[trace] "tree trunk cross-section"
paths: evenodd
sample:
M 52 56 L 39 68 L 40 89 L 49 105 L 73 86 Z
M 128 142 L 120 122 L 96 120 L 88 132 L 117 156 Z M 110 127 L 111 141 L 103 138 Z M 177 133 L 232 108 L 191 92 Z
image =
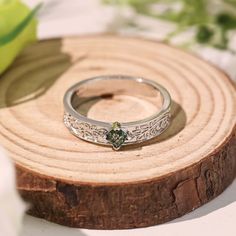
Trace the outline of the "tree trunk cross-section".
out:
M 151 226 L 172 220 L 189 212 L 218 196 L 235 179 L 236 169 L 236 98 L 235 87 L 224 73 L 198 58 L 180 50 L 157 42 L 133 38 L 102 35 L 60 39 L 42 41 L 27 48 L 8 71 L 0 79 L 0 143 L 8 150 L 9 156 L 16 162 L 18 187 L 23 198 L 32 205 L 28 213 L 66 226 L 99 229 L 120 229 Z M 143 77 L 154 80 L 168 89 L 172 98 L 172 122 L 168 130 L 159 137 L 144 144 L 127 147 L 117 152 L 108 147 L 96 145 L 80 140 L 69 133 L 63 123 L 63 95 L 70 86 L 83 79 L 104 74 L 124 74 Z M 137 98 L 126 96 L 119 96 L 108 99 L 102 99 L 93 104 L 87 112 L 88 117 L 110 121 L 129 121 L 147 116 L 154 111 L 152 105 Z

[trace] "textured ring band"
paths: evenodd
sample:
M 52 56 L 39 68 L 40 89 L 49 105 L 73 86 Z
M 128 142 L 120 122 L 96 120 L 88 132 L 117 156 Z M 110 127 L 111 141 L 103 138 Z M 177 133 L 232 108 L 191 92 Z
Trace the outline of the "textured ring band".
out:
M 113 75 L 111 76 L 100 76 L 81 81 L 67 90 L 64 97 L 64 106 L 65 110 L 64 117 L 64 123 L 71 133 L 84 140 L 95 143 L 106 145 L 112 145 L 115 150 L 118 150 L 121 146 L 126 145 L 140 143 L 153 138 L 159 135 L 166 130 L 170 123 L 170 114 L 171 98 L 167 90 L 160 85 L 150 80 L 127 76 Z M 117 122 L 111 123 L 91 119 L 78 110 L 81 105 L 88 101 L 103 97 L 108 94 L 125 94 L 133 96 L 139 96 L 150 101 L 157 106 L 158 100 L 161 100 L 161 106 L 159 110 L 151 116 L 141 120 L 130 122 L 121 123 Z

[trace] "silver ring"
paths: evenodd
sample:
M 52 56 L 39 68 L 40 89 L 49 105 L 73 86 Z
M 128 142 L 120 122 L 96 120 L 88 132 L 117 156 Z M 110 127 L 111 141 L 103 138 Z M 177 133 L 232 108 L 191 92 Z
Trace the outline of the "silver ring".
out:
M 109 76 L 99 76 L 84 80 L 76 84 L 67 90 L 64 97 L 64 107 L 65 111 L 64 116 L 64 123 L 71 133 L 81 139 L 94 143 L 112 146 L 114 150 L 118 150 L 121 146 L 140 143 L 156 137 L 158 136 L 166 130 L 170 123 L 170 114 L 171 98 L 167 90 L 162 86 L 155 82 L 146 79 L 120 75 L 111 75 Z M 141 120 L 121 123 L 117 121 L 110 123 L 91 119 L 77 109 L 86 101 L 105 96 L 108 94 L 120 94 L 118 93 L 151 98 L 152 104 L 157 105 L 157 98 L 161 99 L 161 106 L 159 110 L 151 116 Z

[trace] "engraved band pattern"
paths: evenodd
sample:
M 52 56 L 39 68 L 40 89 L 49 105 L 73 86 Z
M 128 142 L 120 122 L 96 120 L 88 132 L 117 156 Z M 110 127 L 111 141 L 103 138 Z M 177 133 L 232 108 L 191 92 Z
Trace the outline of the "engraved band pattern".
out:
M 155 137 L 159 135 L 164 132 L 170 123 L 170 112 L 168 111 L 160 117 L 149 122 L 144 123 L 138 126 L 132 126 L 125 129 L 127 132 L 128 138 L 123 145 L 132 144 L 146 141 Z M 90 123 L 82 122 L 71 115 L 65 111 L 64 116 L 64 123 L 71 132 L 78 137 L 91 142 L 105 144 L 110 144 L 106 139 L 106 135 L 108 134 L 109 130 L 103 127 L 99 127 Z

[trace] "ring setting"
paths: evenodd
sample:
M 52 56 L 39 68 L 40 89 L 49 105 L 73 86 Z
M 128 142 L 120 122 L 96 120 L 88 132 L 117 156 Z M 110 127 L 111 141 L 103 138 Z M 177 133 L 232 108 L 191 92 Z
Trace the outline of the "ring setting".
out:
M 121 128 L 121 124 L 117 121 L 113 123 L 112 126 L 111 130 L 107 133 L 106 138 L 108 141 L 112 146 L 114 150 L 119 150 L 122 145 L 128 137 L 127 133 L 128 132 L 122 129 Z

